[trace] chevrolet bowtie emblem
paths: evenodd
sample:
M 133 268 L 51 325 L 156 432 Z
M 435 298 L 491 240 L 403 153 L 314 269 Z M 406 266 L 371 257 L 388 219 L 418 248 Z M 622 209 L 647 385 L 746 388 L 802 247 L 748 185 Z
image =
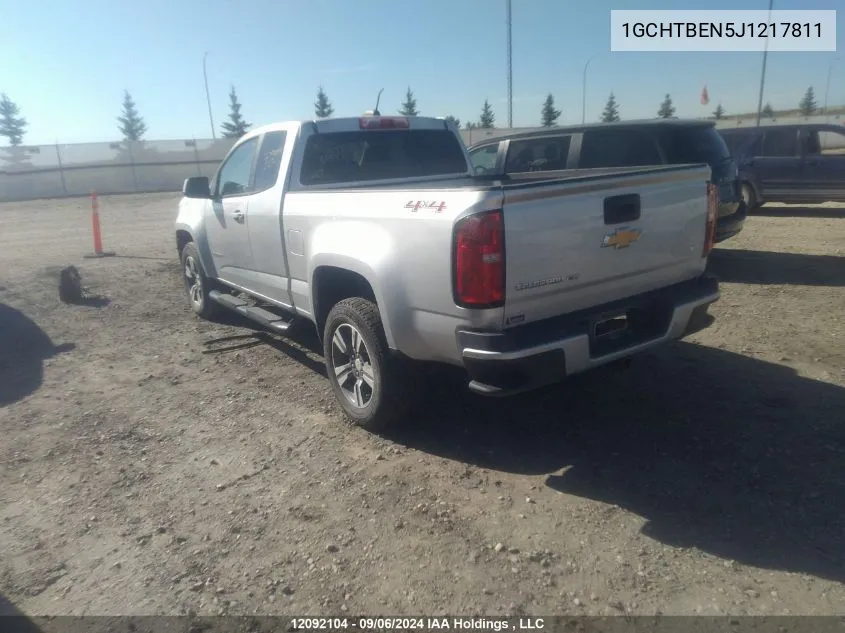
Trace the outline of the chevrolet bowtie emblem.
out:
M 615 249 L 626 248 L 640 239 L 641 234 L 641 230 L 637 229 L 621 228 L 604 235 L 601 245 L 602 248 L 612 247 Z

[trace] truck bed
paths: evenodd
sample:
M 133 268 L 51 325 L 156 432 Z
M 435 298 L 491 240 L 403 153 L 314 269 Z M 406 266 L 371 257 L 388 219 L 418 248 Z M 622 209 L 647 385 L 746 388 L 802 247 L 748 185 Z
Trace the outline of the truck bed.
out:
M 649 174 L 657 175 L 686 170 L 699 165 L 656 165 L 658 166 L 600 168 L 573 170 L 561 170 L 521 174 L 517 177 L 513 176 L 473 176 L 469 175 L 445 178 L 425 179 L 382 184 L 364 183 L 348 184 L 341 186 L 309 187 L 309 191 L 335 192 L 348 191 L 358 192 L 362 190 L 375 191 L 418 190 L 422 191 L 441 190 L 488 190 L 517 187 L 528 185 L 541 186 L 561 182 L 571 183 L 576 182 L 591 182 L 600 181 L 611 176 L 640 176 Z

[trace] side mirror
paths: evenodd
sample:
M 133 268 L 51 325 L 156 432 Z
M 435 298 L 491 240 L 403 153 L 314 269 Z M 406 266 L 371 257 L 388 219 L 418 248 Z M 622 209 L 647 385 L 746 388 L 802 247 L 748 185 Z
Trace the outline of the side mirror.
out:
M 192 177 L 185 180 L 183 186 L 183 195 L 188 198 L 210 198 L 211 196 L 209 181 L 209 177 Z

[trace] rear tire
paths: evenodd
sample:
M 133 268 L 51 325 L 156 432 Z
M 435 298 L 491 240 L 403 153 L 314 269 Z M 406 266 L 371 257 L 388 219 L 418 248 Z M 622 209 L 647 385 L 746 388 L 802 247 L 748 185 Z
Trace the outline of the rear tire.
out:
M 193 242 L 188 242 L 183 248 L 181 255 L 182 274 L 191 308 L 194 313 L 203 319 L 210 320 L 219 312 L 218 305 L 207 295 L 213 288 L 213 283 L 205 274 L 201 264 L 196 246 Z
M 357 297 L 342 300 L 332 308 L 326 320 L 323 339 L 324 355 L 327 373 L 333 392 L 345 415 L 352 423 L 372 432 L 382 430 L 396 423 L 408 412 L 411 381 L 406 364 L 390 354 L 378 309 L 372 301 Z

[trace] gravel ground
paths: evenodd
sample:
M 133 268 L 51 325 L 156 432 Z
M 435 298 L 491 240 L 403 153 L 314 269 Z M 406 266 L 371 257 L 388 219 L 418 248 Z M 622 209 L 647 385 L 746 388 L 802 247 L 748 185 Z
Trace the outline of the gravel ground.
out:
M 714 325 L 688 339 L 638 358 L 629 370 L 598 370 L 551 388 L 499 402 L 472 396 L 447 372 L 426 379 L 431 398 L 414 419 L 383 437 L 348 426 L 336 410 L 311 328 L 302 326 L 284 339 L 242 325 L 199 322 L 188 310 L 171 232 L 176 195 L 111 196 L 100 200 L 105 247 L 118 257 L 82 259 L 92 249 L 87 199 L 0 204 L 0 599 L 30 615 L 89 614 L 576 614 L 841 614 L 845 609 L 845 333 L 845 208 L 766 206 L 748 220 L 745 232 L 716 249 L 710 264 L 724 282 Z M 58 302 L 56 271 L 69 263 L 79 267 L 86 285 L 103 300 L 71 307 Z

